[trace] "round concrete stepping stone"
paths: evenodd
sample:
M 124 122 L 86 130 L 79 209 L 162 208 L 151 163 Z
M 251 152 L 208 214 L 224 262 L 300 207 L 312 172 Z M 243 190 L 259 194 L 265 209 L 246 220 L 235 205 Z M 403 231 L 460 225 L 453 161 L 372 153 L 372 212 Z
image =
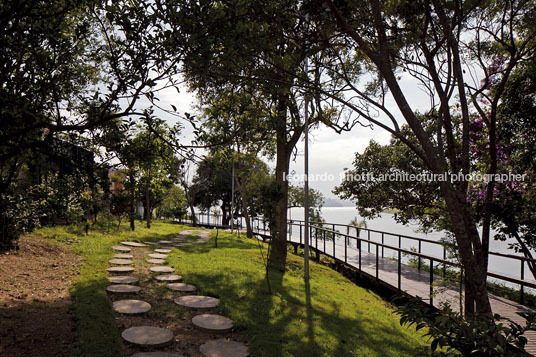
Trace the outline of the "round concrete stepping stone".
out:
M 182 283 L 170 283 L 165 286 L 171 290 L 172 290 L 184 292 L 192 292 L 196 290 L 197 288 L 193 285 Z
M 158 243 L 156 242 L 147 241 L 143 241 L 144 244 L 151 245 L 158 245 Z
M 115 293 L 133 293 L 141 291 L 141 287 L 137 286 L 121 284 L 117 284 L 115 285 L 111 285 L 106 288 L 107 291 Z
M 150 271 L 160 273 L 171 273 L 175 271 L 176 270 L 172 267 L 166 266 L 154 266 L 150 268 Z
M 121 265 L 128 265 L 133 263 L 132 260 L 128 259 L 112 259 L 108 261 L 110 264 Z
M 108 279 L 111 283 L 118 284 L 131 284 L 136 283 L 140 280 L 139 279 L 138 277 L 130 276 L 112 276 L 114 277 L 109 277 Z
M 178 247 L 187 246 L 193 244 L 191 243 L 179 243 L 174 245 L 176 247 Z
M 120 243 L 122 244 L 122 245 L 134 247 L 147 247 L 147 245 L 146 244 L 137 242 L 124 241 Z
M 132 249 L 122 246 L 112 246 L 113 249 L 117 251 L 124 252 L 130 252 L 131 250 Z
M 226 317 L 220 315 L 212 314 L 200 314 L 202 315 L 197 315 L 192 318 L 192 322 L 195 327 L 203 331 L 211 333 L 223 333 L 231 331 L 233 325 L 233 321 Z
M 180 281 L 182 280 L 182 276 L 174 274 L 162 274 L 164 275 L 159 275 L 155 277 L 156 280 L 161 281 Z
M 169 244 L 173 243 L 172 241 L 166 240 L 161 240 L 156 243 L 161 244 Z
M 165 259 L 169 256 L 167 254 L 155 253 L 151 253 L 153 254 L 149 254 L 147 255 L 151 258 L 160 259 Z
M 139 326 L 129 328 L 123 331 L 121 335 L 124 340 L 133 344 L 143 346 L 158 347 L 162 347 L 167 345 L 171 343 L 173 339 L 173 333 L 169 330 L 162 328 L 150 326 Z
M 191 295 L 186 296 L 182 296 L 175 299 L 174 302 L 179 305 L 191 308 L 198 309 L 208 309 L 217 307 L 219 303 L 219 299 L 207 296 Z
M 234 341 L 230 341 L 225 339 L 216 339 L 208 342 L 200 346 L 200 351 L 204 356 L 209 357 L 245 357 L 249 356 L 249 351 L 246 345 L 242 343 Z
M 111 267 L 107 269 L 108 272 L 113 273 L 129 273 L 134 271 L 135 270 L 134 267 L 128 266 L 119 266 L 115 267 Z
M 132 357 L 183 357 L 182 355 L 174 354 L 175 353 L 161 352 L 144 352 L 140 353 L 137 353 L 133 355 L 129 356 Z
M 157 249 L 153 250 L 157 253 L 160 253 L 167 254 L 171 252 L 171 249 Z
M 184 242 L 185 240 L 185 238 L 175 238 L 171 240 L 174 242 Z
M 113 303 L 113 309 L 118 312 L 124 314 L 139 314 L 147 312 L 151 309 L 151 305 L 145 301 L 129 299 L 127 300 L 118 300 Z
M 161 259 L 146 259 L 147 262 L 153 264 L 164 264 L 165 262 L 165 260 Z
M 114 253 L 113 258 L 124 259 L 133 259 L 133 255 L 129 254 L 115 254 Z

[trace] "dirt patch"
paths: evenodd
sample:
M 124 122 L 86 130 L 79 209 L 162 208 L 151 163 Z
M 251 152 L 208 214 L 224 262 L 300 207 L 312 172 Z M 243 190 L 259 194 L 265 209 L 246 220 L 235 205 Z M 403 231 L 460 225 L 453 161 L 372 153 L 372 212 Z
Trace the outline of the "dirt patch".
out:
M 0 356 L 69 356 L 70 351 L 76 340 L 76 326 L 69 312 L 69 289 L 77 275 L 81 260 L 66 247 L 57 245 L 39 237 L 22 237 L 19 242 L 19 250 L 0 253 Z
M 153 350 L 171 352 L 192 357 L 203 356 L 198 349 L 201 345 L 211 340 L 221 338 L 227 338 L 234 341 L 246 342 L 245 334 L 239 330 L 221 334 L 212 334 L 195 329 L 191 322 L 193 316 L 203 313 L 219 313 L 218 309 L 202 310 L 191 310 L 175 304 L 173 300 L 179 296 L 199 293 L 182 293 L 169 290 L 165 287 L 167 283 L 156 281 L 153 276 L 159 275 L 149 271 L 150 264 L 145 261 L 147 254 L 151 253 L 153 249 L 149 248 L 134 248 L 132 252 L 136 269 L 135 275 L 140 278 L 139 286 L 143 287 L 142 291 L 136 294 L 109 294 L 111 301 L 130 298 L 138 299 L 148 302 L 152 305 L 152 309 L 146 313 L 138 315 L 126 315 L 116 314 L 116 318 L 120 331 L 135 326 L 147 325 L 161 327 L 173 331 L 176 341 L 170 346 Z M 125 355 L 129 356 L 135 353 L 145 351 L 150 351 L 154 349 L 145 349 L 125 343 L 124 348 Z M 174 274 L 181 274 L 179 265 Z

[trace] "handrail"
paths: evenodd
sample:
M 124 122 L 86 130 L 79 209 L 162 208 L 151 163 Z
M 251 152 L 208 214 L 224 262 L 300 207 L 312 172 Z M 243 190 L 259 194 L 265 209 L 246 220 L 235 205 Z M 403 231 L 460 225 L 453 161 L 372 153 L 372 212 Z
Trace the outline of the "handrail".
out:
M 434 264 L 441 264 L 444 274 L 447 266 L 458 268 L 461 272 L 465 271 L 463 265 L 446 259 L 446 250 L 444 244 L 433 240 L 366 228 L 357 227 L 345 224 L 321 222 L 311 222 L 309 235 L 312 248 L 346 264 L 348 259 L 348 245 L 351 239 L 356 240 L 359 258 L 358 270 L 361 274 L 362 243 L 367 244 L 369 253 L 371 244 L 376 249 L 376 279 L 379 280 L 378 259 L 384 256 L 384 249 L 395 251 L 398 255 L 398 290 L 401 290 L 401 274 L 402 254 L 416 257 L 418 261 L 417 270 L 421 270 L 421 260 L 429 261 L 430 283 L 430 305 L 433 305 Z M 526 262 L 536 262 L 536 260 L 520 256 L 490 251 L 489 254 L 510 259 L 521 261 L 521 277 L 519 278 L 494 272 L 488 272 L 489 277 L 515 284 L 520 285 L 520 301 L 523 305 L 525 287 L 536 289 L 536 281 L 525 279 L 524 272 Z M 443 258 L 423 253 L 421 243 L 429 243 L 443 247 Z M 252 228 L 257 230 L 257 234 L 260 230 L 266 232 L 266 218 L 250 217 Z M 303 242 L 302 236 L 304 225 L 304 220 L 293 219 L 288 221 L 288 227 L 300 226 L 300 242 L 292 241 L 289 235 L 286 240 L 295 244 Z M 336 237 L 344 238 L 344 261 L 336 257 Z M 405 238 L 418 242 L 418 252 L 402 248 L 402 242 Z M 333 235 L 332 243 L 333 249 L 332 254 L 326 250 L 326 235 Z M 390 236 L 398 238 L 398 246 L 386 244 L 384 240 L 385 236 Z M 361 231 L 368 232 L 368 238 L 363 238 L 350 234 L 350 229 L 355 229 L 357 233 Z M 371 240 L 371 233 L 381 234 L 381 241 L 382 242 Z M 342 227 L 347 228 L 347 233 L 340 232 L 334 227 Z M 323 242 L 324 249 L 319 249 L 318 240 Z M 218 222 L 221 215 L 212 215 Z M 264 230 L 259 227 L 259 222 L 263 222 Z M 462 290 L 462 281 L 460 281 L 460 295 Z M 323 227 L 329 225 L 332 229 Z M 196 214 L 201 218 L 202 214 Z M 321 232 L 319 237 L 318 232 Z

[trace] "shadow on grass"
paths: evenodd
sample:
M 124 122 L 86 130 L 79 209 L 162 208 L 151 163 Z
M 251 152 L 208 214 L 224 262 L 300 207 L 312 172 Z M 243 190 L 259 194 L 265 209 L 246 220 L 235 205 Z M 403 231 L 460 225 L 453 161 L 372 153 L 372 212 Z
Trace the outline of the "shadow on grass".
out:
M 183 243 L 192 243 L 189 245 L 181 246 L 175 248 L 182 250 L 189 253 L 200 254 L 208 253 L 214 249 L 232 249 L 249 250 L 253 249 L 258 250 L 260 245 L 254 239 L 242 238 L 218 237 L 217 248 L 215 245 L 215 232 L 211 237 L 209 241 L 202 243 L 194 243 L 198 239 L 196 235 L 192 235 L 185 239 Z
M 219 312 L 233 319 L 237 330 L 243 330 L 247 333 L 252 355 L 261 356 L 355 356 L 358 350 L 363 355 L 389 356 L 398 355 L 413 356 L 421 352 L 420 348 L 413 345 L 412 341 L 404 339 L 397 325 L 376 320 L 372 314 L 361 312 L 358 318 L 350 318 L 340 315 L 346 307 L 333 303 L 329 305 L 316 303 L 321 297 L 321 292 L 304 283 L 285 286 L 283 273 L 276 271 L 270 271 L 270 281 L 274 295 L 268 294 L 265 280 L 259 278 L 259 274 L 253 274 L 245 272 L 209 273 L 188 273 L 188 282 L 197 285 L 202 293 L 220 298 L 221 304 Z M 238 273 L 241 279 L 235 278 Z
M 71 356 L 120 356 L 123 354 L 119 331 L 115 322 L 109 298 L 106 293 L 106 287 L 109 283 L 106 277 L 100 277 L 89 280 L 76 282 L 71 290 L 71 298 L 72 300 L 71 311 L 77 322 L 78 339 L 78 343 Z

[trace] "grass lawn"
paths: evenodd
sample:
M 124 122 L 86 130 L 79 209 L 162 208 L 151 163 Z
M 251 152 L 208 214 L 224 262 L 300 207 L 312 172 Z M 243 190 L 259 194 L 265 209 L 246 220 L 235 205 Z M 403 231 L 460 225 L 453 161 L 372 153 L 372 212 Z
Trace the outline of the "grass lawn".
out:
M 286 273 L 270 272 L 270 284 L 273 291 L 272 296 L 268 293 L 261 250 L 265 257 L 267 246 L 251 239 L 232 237 L 230 233 L 219 231 L 218 248 L 214 248 L 214 239 L 204 244 L 197 244 L 174 249 L 168 258 L 169 264 L 175 266 L 186 282 L 196 285 L 202 294 L 220 297 L 221 303 L 218 312 L 234 320 L 236 329 L 247 336 L 252 356 L 415 356 L 427 345 L 426 339 L 412 329 L 401 327 L 389 304 L 373 293 L 359 287 L 329 268 L 311 262 L 311 281 L 306 285 L 303 280 L 302 258 L 289 254 Z M 121 341 L 109 300 L 106 294 L 108 259 L 112 256 L 111 246 L 123 240 L 156 240 L 172 238 L 188 226 L 156 222 L 150 230 L 138 225 L 135 232 L 130 232 L 125 225 L 119 230 L 113 227 L 101 226 L 90 231 L 89 236 L 85 236 L 82 228 L 72 227 L 41 228 L 38 233 L 56 240 L 71 244 L 76 253 L 84 257 L 79 279 L 72 288 L 73 311 L 78 323 L 79 345 L 74 354 L 82 356 L 121 356 Z

